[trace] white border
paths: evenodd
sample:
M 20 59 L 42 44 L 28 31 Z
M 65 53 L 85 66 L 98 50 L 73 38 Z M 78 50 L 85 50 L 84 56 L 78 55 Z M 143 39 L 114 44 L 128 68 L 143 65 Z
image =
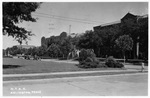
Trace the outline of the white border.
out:
M 1 14 L 0 15 L 2 16 L 2 2 L 21 2 L 19 1 L 24 2 L 148 2 L 149 4 L 149 0 L 129 0 L 131 1 L 127 0 L 121 0 L 123 1 L 117 0 L 38 0 L 40 1 L 34 0 L 1 0 L 0 5 L 1 10 L 0 11 Z M 0 56 L 1 54 L 0 59 L 0 64 L 2 65 L 2 48 L 3 50 L 2 45 L 3 45 L 2 36 L 3 36 L 2 33 L 1 31 L 0 37 L 0 44 L 1 42 L 0 47 L 1 51 L 0 52 Z M 1 85 L 0 86 L 2 89 L 0 93 L 1 96 L 3 96 L 2 91 L 3 91 L 2 80 L 2 68 L 1 70 L 2 66 L 1 66 L 0 70 L 1 74 L 0 75 L 1 75 L 0 82 L 1 80 Z M 1 24 L 0 25 L 1 30 L 2 32 L 2 17 L 0 19 Z M 129 97 L 130 98 L 130 97 L 133 98 L 133 96 L 129 96 Z M 150 85 L 147 87 L 150 88 Z M 61 97 L 63 98 L 64 97 L 65 98 L 66 96 Z M 98 96 L 98 98 L 100 97 L 102 96 Z M 113 96 L 114 98 L 117 96 Z M 105 97 L 108 98 L 108 97 L 109 96 Z M 124 96 L 120 97 L 122 98 Z M 148 73 L 150 73 L 149 71 Z M 83 95 L 82 97 L 84 97 Z M 110 97 L 112 97 L 111 95 Z M 150 95 L 150 92 L 149 93 Z

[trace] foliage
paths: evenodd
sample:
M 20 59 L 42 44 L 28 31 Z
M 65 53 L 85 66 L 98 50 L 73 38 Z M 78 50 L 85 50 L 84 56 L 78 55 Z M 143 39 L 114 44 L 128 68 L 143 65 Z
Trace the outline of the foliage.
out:
M 78 67 L 83 68 L 96 68 L 98 65 L 94 62 L 86 62 L 84 61 L 78 65 Z
M 114 25 L 114 26 L 103 27 L 101 30 L 97 31 L 94 32 L 96 32 L 98 36 L 101 40 L 102 45 L 99 47 L 98 48 L 98 49 L 99 53 L 98 51 L 99 56 L 105 57 L 105 55 L 114 55 L 114 50 L 115 52 L 114 47 L 114 45 L 115 41 L 121 33 L 120 29 L 118 25 Z
M 77 45 L 78 47 L 88 49 L 93 49 L 94 51 L 98 51 L 97 50 L 102 44 L 101 36 L 100 38 L 97 34 L 98 33 L 96 33 L 92 31 L 86 31 L 85 34 L 80 37 Z
M 56 44 L 51 44 L 48 48 L 47 50 L 49 54 L 49 56 L 54 57 L 58 57 L 58 56 L 60 53 L 60 49 L 58 45 Z
M 29 21 L 34 22 L 37 20 L 31 16 L 31 12 L 33 12 L 39 7 L 40 3 L 28 2 L 24 3 L 26 2 L 3 2 L 3 35 L 9 34 L 8 35 L 8 36 L 12 36 L 14 38 L 21 44 L 22 42 L 22 40 L 27 40 L 29 36 L 30 36 L 34 35 L 29 31 L 28 31 L 25 29 L 21 27 L 17 26 L 17 24 L 22 22 L 25 21 Z
M 38 54 L 36 55 L 40 56 L 43 56 L 46 52 L 46 47 L 42 46 L 41 45 L 38 49 Z
M 85 60 L 89 57 L 95 57 L 97 56 L 93 53 L 95 52 L 93 52 L 89 49 L 81 49 L 81 52 L 79 54 L 79 61 L 81 61 Z
M 83 68 L 95 68 L 99 65 L 99 61 L 97 59 L 95 53 L 94 55 L 94 51 L 93 53 L 91 49 L 87 49 L 86 51 L 86 49 L 82 49 L 79 55 L 79 63 L 78 67 Z
M 65 38 L 61 43 L 60 46 L 61 52 L 63 55 L 63 57 L 67 57 L 73 46 L 72 43 L 71 43 L 69 38 Z
M 115 40 L 116 44 L 122 52 L 125 58 L 125 52 L 131 50 L 132 50 L 133 45 L 133 41 L 131 37 L 128 35 L 124 35 L 120 36 L 117 40 L 116 38 L 116 42 Z
M 116 68 L 123 68 L 124 66 L 124 65 L 118 62 L 111 56 L 109 56 L 105 61 L 105 65 L 107 65 L 107 67 Z
M 115 41 L 117 46 L 123 51 L 132 50 L 133 44 L 133 42 L 132 38 L 128 35 L 123 35 L 121 36 Z
M 131 36 L 132 40 L 133 38 L 134 43 L 133 48 L 136 48 L 136 43 L 138 42 L 140 43 L 140 47 L 142 47 L 140 50 L 140 51 L 143 55 L 142 58 L 148 58 L 148 16 L 147 18 L 139 17 L 137 19 L 131 18 L 125 19 L 123 23 L 121 24 L 121 28 L 120 28 L 123 34 L 125 34 Z M 136 56 L 136 54 L 134 54 L 134 59 Z M 132 50 L 133 53 L 135 50 Z

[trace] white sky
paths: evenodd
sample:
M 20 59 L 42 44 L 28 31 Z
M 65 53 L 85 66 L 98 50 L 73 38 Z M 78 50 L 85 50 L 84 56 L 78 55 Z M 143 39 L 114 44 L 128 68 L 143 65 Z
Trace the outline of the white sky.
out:
M 143 2 L 137 3 L 135 2 L 133 3 L 130 2 L 128 3 L 121 2 L 121 3 L 112 2 L 114 3 L 106 2 L 108 3 L 97 2 L 91 3 L 93 2 L 88 3 L 84 2 L 85 3 L 66 3 L 68 2 L 58 3 L 46 2 L 41 4 L 40 8 L 36 10 L 36 13 L 43 13 L 52 15 L 56 15 L 54 18 L 50 18 L 50 16 L 48 15 L 42 15 L 42 17 L 35 16 L 33 16 L 38 18 L 37 22 L 33 23 L 29 22 L 23 22 L 22 24 L 18 24 L 32 31 L 36 36 L 31 37 L 31 40 L 27 43 L 30 45 L 40 46 L 41 44 L 41 38 L 42 36 L 49 37 L 53 35 L 58 35 L 62 32 L 64 31 L 68 33 L 69 31 L 69 25 L 71 25 L 71 33 L 82 33 L 86 31 L 87 30 L 92 30 L 94 26 L 100 25 L 102 24 L 111 22 L 119 20 L 127 13 L 129 12 L 136 15 L 141 15 L 148 14 L 148 3 L 141 3 Z M 14 45 L 18 45 L 20 44 L 11 37 L 3 36 L 3 49 L 5 49 Z M 53 19 L 57 17 L 56 16 L 67 17 L 72 18 L 83 19 L 87 21 L 97 21 L 97 23 L 93 24 L 84 23 L 71 21 L 62 20 L 58 19 Z M 53 29 L 48 29 L 50 28 L 55 28 Z M 35 15 L 35 13 L 31 14 L 34 15 Z

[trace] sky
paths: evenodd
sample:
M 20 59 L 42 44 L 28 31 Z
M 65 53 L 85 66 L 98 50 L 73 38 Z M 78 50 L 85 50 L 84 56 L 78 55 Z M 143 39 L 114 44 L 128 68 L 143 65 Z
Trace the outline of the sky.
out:
M 93 27 L 96 26 L 107 23 L 117 21 L 119 20 L 129 12 L 135 15 L 143 15 L 148 14 L 148 3 L 146 2 L 119 2 L 121 3 L 113 2 L 70 2 L 72 3 L 66 2 L 43 2 L 38 9 L 34 12 L 32 14 L 33 17 L 37 18 L 37 22 L 25 22 L 18 24 L 17 25 L 31 31 L 36 36 L 32 36 L 30 41 L 29 39 L 28 44 L 29 45 L 40 46 L 41 44 L 41 37 L 43 37 L 43 36 L 47 38 L 53 35 L 58 35 L 63 32 L 65 32 L 69 33 L 69 28 L 71 33 L 83 33 L 87 30 L 93 30 Z M 13 37 L 3 36 L 3 49 L 6 49 L 7 47 L 11 47 L 15 45 L 19 45 L 19 43 L 12 38 Z M 24 42 L 23 45 L 25 44 Z

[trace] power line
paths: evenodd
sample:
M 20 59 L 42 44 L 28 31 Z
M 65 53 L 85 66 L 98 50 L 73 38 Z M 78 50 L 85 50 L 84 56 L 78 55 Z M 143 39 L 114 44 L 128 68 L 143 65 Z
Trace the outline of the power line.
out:
M 100 21 L 88 20 L 83 19 L 73 18 L 69 17 L 61 16 L 50 14 L 43 13 L 35 12 L 37 14 L 50 16 L 59 18 L 63 18 L 67 19 L 65 18 L 74 20 L 85 21 L 95 23 L 100 23 Z
M 47 18 L 51 18 L 56 19 L 67 21 L 77 22 L 89 24 L 98 24 L 98 25 L 102 23 L 95 21 L 86 21 L 82 19 L 73 18 L 65 17 L 58 16 L 54 15 L 44 16 L 45 15 L 34 13 L 36 14 L 32 14 L 35 16 Z

